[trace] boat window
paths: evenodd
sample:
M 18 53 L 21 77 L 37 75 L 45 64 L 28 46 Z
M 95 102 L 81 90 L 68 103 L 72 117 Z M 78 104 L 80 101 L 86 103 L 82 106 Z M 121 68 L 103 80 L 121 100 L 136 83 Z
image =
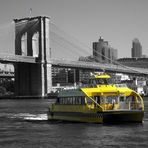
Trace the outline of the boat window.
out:
M 108 84 L 108 83 L 106 79 L 96 79 L 96 83 L 99 84 Z
M 75 104 L 75 97 L 73 97 L 72 100 L 72 104 Z
M 64 104 L 68 104 L 68 98 L 64 98 L 63 101 Z
M 126 102 L 134 102 L 134 96 L 127 96 L 126 98 Z
M 75 104 L 82 104 L 82 98 L 81 97 L 77 97 L 76 101 L 77 99 L 77 103 Z
M 113 104 L 113 103 L 117 103 L 117 97 L 115 96 L 107 96 L 106 99 L 106 103 Z
M 81 97 L 81 104 L 84 105 L 85 103 L 85 98 L 83 97 Z
M 77 96 L 75 99 L 75 104 L 80 104 L 79 98 Z
M 95 84 L 96 86 L 96 80 L 95 79 L 92 81 L 94 86 Z
M 67 102 L 66 104 L 70 104 L 71 100 L 70 102 L 71 98 L 66 98 Z
M 65 97 L 63 98 L 59 98 L 59 104 L 66 104 L 70 105 L 71 104 L 80 105 L 85 104 L 84 97 Z M 58 103 L 58 102 L 57 101 L 57 103 Z
M 61 102 L 63 102 L 62 98 L 59 98 L 59 103 L 62 104 L 64 104 Z
M 73 101 L 74 97 L 71 97 L 69 101 L 70 104 L 73 104 Z
M 95 84 L 97 84 L 95 79 L 91 79 L 89 82 L 90 86 L 92 87 L 96 87 L 97 85 Z
M 56 104 L 59 104 L 60 102 L 59 96 L 56 101 Z
M 100 103 L 103 104 L 104 102 L 104 97 L 102 97 L 104 96 L 100 97 Z
M 99 104 L 100 104 L 100 96 L 94 96 L 94 100 Z
M 124 96 L 120 96 L 120 102 L 124 102 Z
M 93 103 L 91 99 L 87 97 L 86 98 L 87 104 L 92 104 Z

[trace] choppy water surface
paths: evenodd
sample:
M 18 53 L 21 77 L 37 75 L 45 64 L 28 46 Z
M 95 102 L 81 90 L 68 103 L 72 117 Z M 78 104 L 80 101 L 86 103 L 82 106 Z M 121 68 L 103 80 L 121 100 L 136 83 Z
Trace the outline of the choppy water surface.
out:
M 135 147 L 148 147 L 148 98 L 145 98 L 145 113 L 144 122 L 141 124 L 131 124 L 109 125 L 98 124 L 78 123 L 51 122 L 47 121 L 47 117 L 46 112 L 48 111 L 48 107 L 52 100 L 43 99 L 37 100 L 39 99 L 27 100 L 29 99 L 15 100 L 0 100 L 0 148 L 44 148 L 95 148 L 102 147 L 100 148 L 109 147 L 117 148 L 120 147 L 130 147 L 128 148 Z

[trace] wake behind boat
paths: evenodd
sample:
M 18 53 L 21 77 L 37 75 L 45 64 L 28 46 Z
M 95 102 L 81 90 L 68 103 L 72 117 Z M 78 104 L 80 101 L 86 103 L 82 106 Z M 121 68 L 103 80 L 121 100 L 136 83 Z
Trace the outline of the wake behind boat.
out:
M 143 121 L 144 113 L 144 105 L 142 97 L 136 92 L 125 85 L 121 84 L 108 84 L 108 79 L 110 79 L 110 76 L 104 73 L 96 73 L 91 76 L 89 86 L 75 89 L 63 90 L 60 91 L 57 97 L 57 98 L 56 102 L 52 104 L 49 108 L 48 117 L 49 120 L 61 120 L 65 121 L 86 122 L 100 123 L 119 122 L 141 122 Z

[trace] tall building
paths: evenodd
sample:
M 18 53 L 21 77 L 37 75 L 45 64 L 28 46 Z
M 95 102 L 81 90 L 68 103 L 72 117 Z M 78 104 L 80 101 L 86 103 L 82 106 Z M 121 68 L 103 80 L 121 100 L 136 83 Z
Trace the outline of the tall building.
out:
M 141 44 L 137 38 L 135 38 L 132 42 L 132 51 L 131 49 L 132 58 L 136 57 L 141 58 L 142 56 L 142 48 Z
M 99 41 L 97 42 L 93 42 L 93 57 L 96 62 L 100 62 L 111 63 L 113 63 L 111 62 L 117 59 L 117 50 L 111 47 L 108 43 L 109 42 L 102 40 L 104 39 L 100 37 Z

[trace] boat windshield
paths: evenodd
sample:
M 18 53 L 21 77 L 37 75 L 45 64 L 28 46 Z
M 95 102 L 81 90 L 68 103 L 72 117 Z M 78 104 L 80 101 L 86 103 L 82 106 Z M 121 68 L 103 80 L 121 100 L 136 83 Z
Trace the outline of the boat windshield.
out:
M 102 78 L 96 79 L 98 78 L 94 79 L 90 79 L 90 84 L 97 85 L 107 85 L 108 83 L 107 79 Z
M 96 79 L 96 83 L 99 84 L 103 84 L 107 85 L 108 83 L 107 79 Z

